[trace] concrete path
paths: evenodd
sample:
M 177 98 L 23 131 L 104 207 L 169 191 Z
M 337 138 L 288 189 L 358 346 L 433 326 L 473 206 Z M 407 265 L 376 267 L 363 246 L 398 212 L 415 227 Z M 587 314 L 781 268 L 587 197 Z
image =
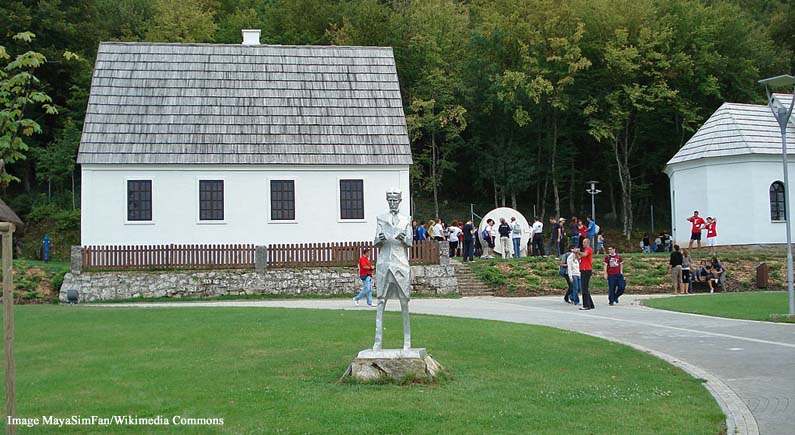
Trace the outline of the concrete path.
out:
M 639 305 L 639 300 L 650 296 L 624 295 L 619 306 L 609 307 L 605 296 L 599 295 L 594 297 L 597 308 L 591 311 L 582 311 L 562 302 L 561 297 L 511 298 L 479 297 L 456 299 L 414 299 L 411 304 L 411 312 L 506 321 L 550 326 L 579 332 L 627 344 L 660 357 L 707 381 L 706 385 L 727 414 L 728 433 L 742 434 L 787 435 L 795 434 L 795 325 L 718 318 L 650 309 Z M 373 310 L 364 306 L 356 307 L 347 300 L 304 300 L 146 304 L 134 304 L 135 308 L 166 305 L 171 307 L 206 306 L 276 307 Z M 398 304 L 393 301 L 387 309 L 396 311 Z M 116 307 L 127 305 L 111 304 Z

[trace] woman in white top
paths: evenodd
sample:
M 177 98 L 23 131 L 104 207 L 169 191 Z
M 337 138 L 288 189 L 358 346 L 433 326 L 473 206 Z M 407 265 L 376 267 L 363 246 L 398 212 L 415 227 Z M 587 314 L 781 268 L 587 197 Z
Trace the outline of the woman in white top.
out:
M 458 236 L 462 231 L 458 225 L 460 224 L 454 220 L 448 228 L 449 253 L 449 257 L 451 258 L 455 257 L 455 253 L 458 246 L 459 241 Z
M 577 254 L 580 250 L 575 246 L 571 246 L 569 251 L 573 254 L 568 256 L 567 261 L 567 272 L 572 284 L 572 290 L 569 299 L 575 306 L 579 304 L 579 297 L 578 295 L 581 289 L 581 277 L 579 256 Z

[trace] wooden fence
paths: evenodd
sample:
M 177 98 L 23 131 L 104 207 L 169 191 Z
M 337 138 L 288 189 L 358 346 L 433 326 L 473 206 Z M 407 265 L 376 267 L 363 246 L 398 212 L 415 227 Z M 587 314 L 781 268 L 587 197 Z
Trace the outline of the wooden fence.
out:
M 357 266 L 362 249 L 366 247 L 371 249 L 370 257 L 373 262 L 377 262 L 378 249 L 374 249 L 372 242 L 340 242 L 338 243 L 279 244 L 268 245 L 268 267 L 346 266 Z M 439 243 L 434 241 L 427 241 L 419 242 L 415 241 L 410 249 L 410 261 L 411 265 L 432 264 L 439 264 Z
M 213 244 L 191 245 L 171 244 L 169 245 L 111 246 L 86 246 L 82 248 L 82 269 L 87 271 L 94 270 L 136 270 L 182 268 L 253 268 L 255 259 L 255 246 L 251 244 Z
M 199 245 L 171 244 L 166 245 L 110 246 L 110 245 L 82 247 L 82 271 L 101 270 L 141 270 L 187 268 L 207 269 L 222 268 L 253 268 L 255 264 L 255 244 L 213 244 Z M 377 262 L 377 249 L 373 249 L 372 242 L 340 242 L 336 243 L 276 244 L 267 246 L 267 267 L 292 267 L 339 266 L 353 267 L 357 265 L 362 249 L 366 247 L 371 248 L 371 261 Z M 410 249 L 410 261 L 411 265 L 432 264 L 439 264 L 439 243 L 434 241 L 415 242 Z

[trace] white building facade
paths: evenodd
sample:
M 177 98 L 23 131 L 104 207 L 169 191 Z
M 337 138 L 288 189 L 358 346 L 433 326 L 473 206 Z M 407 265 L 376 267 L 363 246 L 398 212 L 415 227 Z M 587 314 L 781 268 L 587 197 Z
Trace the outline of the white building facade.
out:
M 99 49 L 78 160 L 82 172 L 81 245 L 219 244 L 236 243 L 312 243 L 373 240 L 376 215 L 386 211 L 385 192 L 392 187 L 403 190 L 402 213 L 409 214 L 409 169 L 412 159 L 392 50 L 388 48 L 193 44 L 102 43 Z
M 718 245 L 786 244 L 785 210 L 786 203 L 783 191 L 783 165 L 780 130 L 768 106 L 726 103 L 719 108 L 669 162 L 665 170 L 670 179 L 670 187 L 672 218 L 672 236 L 679 245 L 686 245 L 691 237 L 691 224 L 687 220 L 697 209 L 702 218 L 713 217 L 717 219 Z M 788 161 L 795 164 L 795 124 L 791 123 L 788 133 Z M 789 103 L 790 95 L 776 95 L 777 104 Z M 705 230 L 702 234 L 702 245 L 705 244 L 707 234 Z M 795 166 L 790 166 L 790 181 Z M 790 188 L 790 202 L 795 198 Z
M 140 245 L 170 243 L 185 244 L 242 243 L 266 244 L 283 243 L 313 243 L 372 240 L 375 236 L 375 217 L 386 209 L 385 191 L 390 188 L 399 187 L 406 196 L 409 191 L 409 168 L 398 170 L 388 167 L 295 167 L 285 168 L 237 166 L 212 168 L 189 166 L 128 167 L 121 165 L 82 165 L 83 207 L 82 224 L 82 245 Z M 128 199 L 128 182 L 147 181 L 151 183 L 151 218 L 137 219 Z M 224 192 L 212 219 L 201 219 L 200 181 L 221 181 Z M 294 207 L 285 211 L 273 197 L 272 184 L 292 184 L 294 195 Z M 347 186 L 356 190 L 361 187 L 362 197 L 343 198 L 343 190 Z M 400 213 L 409 214 L 409 201 L 403 200 Z M 348 214 L 342 214 L 344 205 Z

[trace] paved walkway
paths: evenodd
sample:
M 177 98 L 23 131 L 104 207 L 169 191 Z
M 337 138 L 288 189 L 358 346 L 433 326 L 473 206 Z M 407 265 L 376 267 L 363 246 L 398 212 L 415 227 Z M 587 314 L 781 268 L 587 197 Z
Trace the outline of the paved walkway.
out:
M 477 297 L 457 299 L 414 299 L 411 304 L 411 312 L 497 320 L 550 326 L 584 333 L 627 344 L 661 357 L 703 379 L 728 416 L 729 433 L 745 434 L 788 435 L 795 433 L 795 325 L 718 318 L 650 309 L 639 305 L 638 300 L 649 296 L 624 295 L 619 306 L 608 308 L 606 296 L 598 295 L 594 297 L 598 309 L 590 311 L 580 311 L 562 301 L 560 297 L 511 298 Z M 171 303 L 166 306 L 238 306 L 373 310 L 366 307 L 356 307 L 348 300 L 286 300 L 278 301 L 214 302 L 176 304 Z M 387 309 L 396 310 L 399 304 L 392 302 Z M 136 308 L 162 304 L 135 304 Z

